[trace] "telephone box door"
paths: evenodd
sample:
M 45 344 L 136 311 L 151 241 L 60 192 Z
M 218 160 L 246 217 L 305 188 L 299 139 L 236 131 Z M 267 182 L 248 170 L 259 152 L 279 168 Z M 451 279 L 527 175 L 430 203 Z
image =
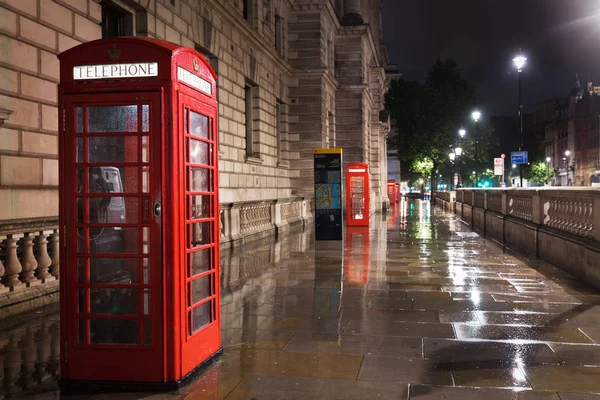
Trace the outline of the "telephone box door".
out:
M 185 274 L 182 278 L 180 289 L 183 294 L 181 298 L 182 342 L 182 375 L 184 376 L 220 349 L 219 270 L 219 239 L 220 231 L 217 172 L 218 158 L 217 139 L 217 109 L 184 94 L 179 94 L 179 114 L 184 138 L 182 151 L 185 182 L 182 188 L 182 197 L 186 208 L 183 214 L 184 238 L 181 250 L 184 256 Z
M 390 205 L 396 204 L 396 192 L 395 181 L 391 180 L 387 183 L 388 198 L 390 202 Z
M 138 93 L 132 94 L 123 93 L 84 95 L 66 95 L 63 100 L 65 132 L 61 142 L 61 170 L 65 240 L 66 282 L 65 286 L 66 306 L 65 313 L 67 332 L 64 379 L 120 381 L 163 381 L 162 336 L 162 254 L 160 209 L 161 203 L 160 165 L 161 107 L 159 93 Z
M 369 226 L 370 218 L 370 199 L 369 178 L 368 165 L 363 163 L 355 163 L 347 166 L 346 171 L 346 214 L 347 226 Z

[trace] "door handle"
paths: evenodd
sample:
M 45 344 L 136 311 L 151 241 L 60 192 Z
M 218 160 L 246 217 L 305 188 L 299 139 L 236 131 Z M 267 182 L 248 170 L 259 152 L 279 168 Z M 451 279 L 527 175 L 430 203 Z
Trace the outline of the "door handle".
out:
M 155 217 L 157 217 L 161 216 L 162 210 L 162 206 L 160 202 L 156 202 L 154 205 L 154 213 Z

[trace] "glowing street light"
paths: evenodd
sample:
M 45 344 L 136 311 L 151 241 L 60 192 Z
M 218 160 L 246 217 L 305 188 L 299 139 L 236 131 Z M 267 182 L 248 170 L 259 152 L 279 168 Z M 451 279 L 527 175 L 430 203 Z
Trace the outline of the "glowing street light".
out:
M 519 49 L 519 55 L 513 59 L 513 61 L 517 68 L 518 72 L 518 94 L 519 106 L 520 128 L 520 140 L 519 151 L 523 151 L 523 109 L 522 92 L 521 77 L 524 65 L 527 59 L 521 53 L 521 49 Z M 520 170 L 519 174 L 520 178 L 520 186 L 523 187 L 523 164 L 520 164 Z
M 565 156 L 569 157 L 571 153 L 570 150 L 566 150 L 565 152 Z
M 449 154 L 449 157 L 451 161 L 454 161 L 456 157 L 456 154 L 453 152 Z
M 454 154 L 455 152 L 456 156 L 461 156 L 462 154 L 462 148 L 460 147 L 458 147 L 454 149 Z
M 525 64 L 527 60 L 527 58 L 521 55 L 519 55 L 513 59 L 513 61 L 516 66 L 518 70 L 518 72 L 522 72 L 522 69 Z
M 464 129 L 460 129 L 459 132 L 460 137 L 463 138 L 464 138 L 464 137 L 466 134 L 466 130 Z
M 476 111 L 473 111 L 471 117 L 472 115 L 473 120 L 477 123 L 481 116 L 481 114 L 478 110 L 474 110 Z
M 549 163 L 550 163 L 551 159 L 551 157 L 546 157 L 546 162 Z
M 479 162 L 478 161 L 478 142 L 477 127 L 477 123 L 479 120 L 481 116 L 481 114 L 478 110 L 474 110 L 471 115 L 473 119 L 475 122 L 474 126 L 475 146 L 475 163 Z M 477 164 L 476 165 L 476 172 L 475 170 L 476 181 L 478 181 L 478 173 Z

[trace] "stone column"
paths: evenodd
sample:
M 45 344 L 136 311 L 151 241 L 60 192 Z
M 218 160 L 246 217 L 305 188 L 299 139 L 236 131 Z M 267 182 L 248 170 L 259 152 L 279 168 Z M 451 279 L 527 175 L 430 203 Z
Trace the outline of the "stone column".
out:
M 59 234 L 57 229 L 54 229 L 53 232 L 49 237 L 50 241 L 50 256 L 51 260 L 50 273 L 53 276 L 57 279 L 59 278 Z
M 13 289 L 21 286 L 21 282 L 19 280 L 19 274 L 22 270 L 22 266 L 18 259 L 17 252 L 17 239 L 13 238 L 13 234 L 8 234 L 6 239 L 3 241 L 5 252 L 5 273 L 3 283 L 7 286 L 13 288 Z
M 52 264 L 52 260 L 48 254 L 48 245 L 47 236 L 41 230 L 35 240 L 35 244 L 37 255 L 37 260 L 38 266 L 36 272 L 36 276 L 44 282 L 50 278 L 53 278 L 51 274 L 48 272 L 49 268 Z
M 344 6 L 344 15 L 342 19 L 342 25 L 346 25 L 353 26 L 365 24 L 362 15 L 361 4 L 361 0 L 346 0 Z
M 33 254 L 33 239 L 30 235 L 30 233 L 25 233 L 23 238 L 21 239 L 22 249 L 22 270 L 20 275 L 21 281 L 30 285 L 37 280 L 34 274 L 36 269 L 38 265 L 36 260 Z

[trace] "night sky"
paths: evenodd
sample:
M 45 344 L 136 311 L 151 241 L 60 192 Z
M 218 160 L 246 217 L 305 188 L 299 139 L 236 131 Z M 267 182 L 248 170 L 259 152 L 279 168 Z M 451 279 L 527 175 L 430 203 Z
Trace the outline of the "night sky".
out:
M 384 0 L 383 38 L 388 47 L 391 63 L 396 64 L 405 79 L 423 81 L 429 68 L 437 58 L 452 57 L 457 61 L 466 79 L 477 87 L 477 101 L 482 112 L 488 115 L 515 115 L 517 108 L 517 73 L 512 60 L 521 47 L 528 60 L 522 75 L 525 111 L 530 114 L 533 104 L 547 99 L 566 96 L 574 85 L 576 72 L 580 77 L 582 87 L 589 76 L 600 86 L 600 0 Z

